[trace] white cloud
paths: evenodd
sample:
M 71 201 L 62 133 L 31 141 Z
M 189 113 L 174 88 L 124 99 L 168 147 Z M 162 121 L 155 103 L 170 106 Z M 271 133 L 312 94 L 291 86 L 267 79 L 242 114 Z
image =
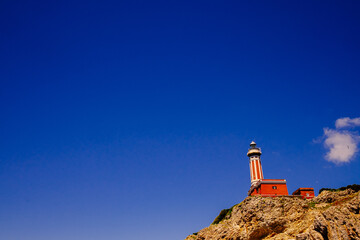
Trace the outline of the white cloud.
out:
M 360 126 L 360 117 L 358 118 L 352 118 L 352 119 L 348 117 L 344 117 L 346 118 L 340 118 L 336 120 L 335 125 L 337 129 L 343 128 L 350 127 Z
M 358 145 L 360 141 L 360 137 L 357 132 L 353 132 L 342 130 L 336 130 L 325 128 L 324 131 L 325 140 L 324 143 L 325 148 L 329 149 L 329 151 L 326 155 L 326 159 L 331 162 L 338 164 L 350 162 L 358 151 Z
M 344 117 L 336 120 L 335 125 L 336 129 L 324 128 L 324 133 L 323 138 L 324 142 L 324 146 L 328 151 L 325 157 L 327 160 L 336 164 L 347 163 L 354 159 L 355 155 L 359 150 L 360 137 L 358 132 L 349 129 L 355 127 L 360 126 L 360 118 L 354 118 Z M 349 128 L 345 131 L 343 128 Z

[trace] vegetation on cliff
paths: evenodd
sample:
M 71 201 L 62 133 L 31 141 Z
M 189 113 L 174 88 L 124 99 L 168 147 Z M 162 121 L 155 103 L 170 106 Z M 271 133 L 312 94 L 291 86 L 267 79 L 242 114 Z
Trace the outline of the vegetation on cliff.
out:
M 217 224 L 226 218 L 230 216 L 231 216 L 232 211 L 235 206 L 236 206 L 238 205 L 234 205 L 234 206 L 228 209 L 225 209 L 221 210 L 221 212 L 219 214 L 212 223 L 213 224 Z
M 327 191 L 334 191 L 332 192 L 336 191 L 334 192 L 339 191 L 343 191 L 349 189 L 351 189 L 355 191 L 356 192 L 360 191 L 360 185 L 356 184 L 352 184 L 354 185 L 349 185 L 345 187 L 341 187 L 337 189 L 329 188 L 321 188 L 319 191 L 319 195 L 322 191 L 326 190 Z

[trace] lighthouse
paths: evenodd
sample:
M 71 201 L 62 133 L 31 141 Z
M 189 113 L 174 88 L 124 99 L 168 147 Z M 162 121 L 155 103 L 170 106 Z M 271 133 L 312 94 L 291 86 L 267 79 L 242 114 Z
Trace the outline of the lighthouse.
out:
M 247 155 L 249 158 L 250 171 L 251 185 L 250 189 L 247 194 L 250 196 L 258 195 L 271 197 L 288 195 L 287 185 L 285 179 L 264 179 L 261 161 L 260 157 L 262 153 L 260 148 L 256 144 L 254 141 L 252 141 L 248 150 Z
M 256 147 L 256 144 L 253 140 L 250 144 L 250 148 L 248 150 L 247 156 L 249 157 L 250 173 L 251 181 L 251 185 L 253 185 L 260 181 L 260 180 L 264 179 L 263 174 L 262 166 L 261 165 L 261 161 L 260 157 L 262 153 L 260 148 Z

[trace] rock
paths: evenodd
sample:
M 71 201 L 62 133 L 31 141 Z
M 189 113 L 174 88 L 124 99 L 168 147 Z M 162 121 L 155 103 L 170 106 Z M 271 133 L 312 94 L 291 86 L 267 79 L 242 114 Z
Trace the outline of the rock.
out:
M 352 189 L 336 192 L 324 191 L 317 197 L 310 200 L 305 200 L 296 197 L 288 196 L 272 198 L 262 197 L 248 197 L 241 203 L 233 207 L 230 213 L 223 218 L 218 224 L 214 224 L 201 230 L 195 235 L 188 236 L 185 240 L 216 240 L 220 239 L 235 240 L 252 240 L 269 239 L 276 240 L 285 239 L 300 240 L 355 239 L 360 239 L 360 192 L 355 193 Z
M 350 195 L 354 193 L 354 190 L 350 189 L 347 189 L 347 190 L 335 192 L 329 191 L 325 191 L 321 192 L 321 194 L 315 198 L 314 199 L 316 202 L 321 203 L 332 203 L 339 200 L 345 196 L 346 196 Z

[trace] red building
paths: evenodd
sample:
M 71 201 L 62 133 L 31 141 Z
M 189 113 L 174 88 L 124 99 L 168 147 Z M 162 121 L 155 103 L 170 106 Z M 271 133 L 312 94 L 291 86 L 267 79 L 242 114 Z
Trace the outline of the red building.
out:
M 286 184 L 286 180 L 284 179 L 263 179 L 259 181 L 256 184 L 252 185 L 248 193 L 249 196 L 259 195 L 262 196 L 271 196 L 269 197 L 288 195 L 287 185 Z
M 306 199 L 310 199 L 314 197 L 315 197 L 314 190 L 313 188 L 300 188 L 298 189 L 291 194 L 295 196 L 300 196 L 305 199 L 306 197 Z
M 262 153 L 260 148 L 256 147 L 256 143 L 253 141 L 250 145 L 247 155 L 249 158 L 250 169 L 251 181 L 251 187 L 248 193 L 249 196 L 259 195 L 262 196 L 279 196 L 288 195 L 287 185 L 285 179 L 264 179 L 260 156 Z

